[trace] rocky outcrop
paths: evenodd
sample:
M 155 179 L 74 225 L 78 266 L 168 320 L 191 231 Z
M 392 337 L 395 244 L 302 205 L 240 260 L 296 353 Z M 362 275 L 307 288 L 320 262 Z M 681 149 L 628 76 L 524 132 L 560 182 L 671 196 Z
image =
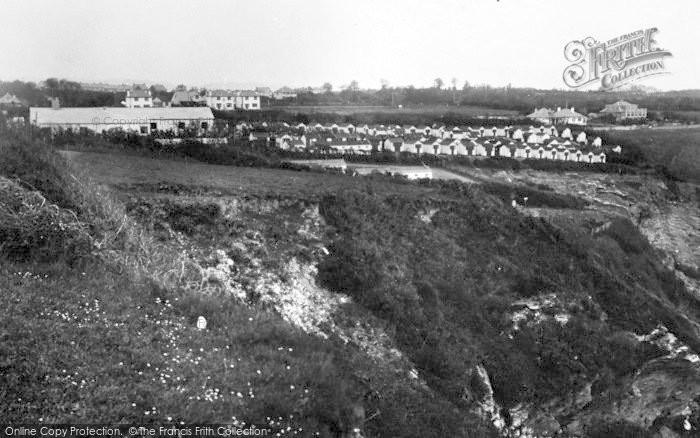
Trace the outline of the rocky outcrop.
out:
M 470 397 L 473 393 L 476 399 L 472 400 L 475 404 L 475 412 L 481 417 L 491 422 L 499 431 L 506 432 L 506 423 L 500 413 L 500 408 L 496 402 L 494 397 L 494 393 L 489 376 L 485 368 L 481 365 L 477 365 L 472 371 L 470 386 L 466 393 Z

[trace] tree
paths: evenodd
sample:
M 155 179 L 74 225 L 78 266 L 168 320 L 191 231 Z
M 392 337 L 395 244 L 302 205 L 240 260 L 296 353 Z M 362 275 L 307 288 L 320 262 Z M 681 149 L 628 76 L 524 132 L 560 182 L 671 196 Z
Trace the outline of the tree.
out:
M 457 78 L 453 77 L 451 80 L 452 88 L 454 90 L 456 90 L 457 86 L 457 82 L 458 82 Z
M 443 87 L 444 83 L 444 81 L 440 78 L 436 78 L 434 81 L 434 87 L 438 89 L 440 89 Z
M 465 90 L 467 90 L 471 88 L 471 86 L 469 82 L 470 81 L 465 81 L 462 89 Z
M 332 84 L 328 82 L 325 82 L 322 87 L 325 93 L 331 93 L 333 88 Z
M 46 88 L 53 90 L 57 90 L 59 85 L 59 80 L 56 78 L 48 78 L 47 80 L 46 78 L 45 84 Z
M 380 81 L 381 85 L 381 89 L 387 89 L 389 86 L 389 81 L 385 79 L 381 79 Z
M 356 91 L 359 90 L 359 85 L 357 81 L 353 79 L 348 87 L 348 89 L 352 91 Z

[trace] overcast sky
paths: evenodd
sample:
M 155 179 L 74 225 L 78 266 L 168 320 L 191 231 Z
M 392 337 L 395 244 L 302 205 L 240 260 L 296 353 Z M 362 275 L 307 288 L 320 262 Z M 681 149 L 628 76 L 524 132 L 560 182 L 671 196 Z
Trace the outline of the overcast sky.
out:
M 663 89 L 700 88 L 700 0 L 639 0 L 627 1 L 593 0 L 574 2 L 558 0 L 439 0 L 435 1 L 379 0 L 115 1 L 0 0 L 0 80 L 38 80 L 55 77 L 84 81 L 134 80 L 193 85 L 232 83 L 241 86 L 319 86 L 328 80 L 337 88 L 356 79 L 362 88 L 379 88 L 381 78 L 394 85 L 428 86 L 437 76 L 449 84 L 452 78 L 479 84 L 565 88 L 561 75 L 567 64 L 562 51 L 569 41 L 590 36 L 602 41 L 643 28 L 658 27 L 657 45 L 671 51 L 674 57 L 665 59 L 669 75 L 645 79 L 641 84 Z

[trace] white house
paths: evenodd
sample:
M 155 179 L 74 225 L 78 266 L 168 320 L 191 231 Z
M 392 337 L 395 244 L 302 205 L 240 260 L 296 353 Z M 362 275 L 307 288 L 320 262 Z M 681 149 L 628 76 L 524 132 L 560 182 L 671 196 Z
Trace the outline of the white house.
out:
M 551 116 L 555 124 L 583 125 L 581 126 L 587 125 L 588 117 L 574 111 L 574 107 L 569 108 L 557 108 L 557 111 Z
M 214 109 L 223 110 L 233 110 L 235 107 L 235 94 L 229 91 L 223 90 L 213 90 L 207 92 L 205 97 L 207 106 Z
M 286 86 L 279 89 L 274 92 L 273 97 L 276 99 L 294 98 L 298 97 L 296 91 Z
M 137 89 L 132 90 L 127 90 L 126 98 L 124 104 L 128 108 L 138 108 L 153 107 L 153 103 L 151 94 L 149 90 Z
M 483 144 L 472 141 L 472 142 L 474 146 L 472 151 L 472 155 L 475 156 L 484 156 L 484 157 L 488 156 L 488 151 L 485 145 Z
M 554 112 L 547 108 L 544 107 L 539 109 L 537 108 L 531 113 L 527 117 L 532 120 L 543 123 L 548 124 L 552 123 L 552 116 Z
M 260 96 L 256 92 L 248 90 L 242 90 L 235 93 L 235 106 L 237 109 L 250 110 L 261 110 Z

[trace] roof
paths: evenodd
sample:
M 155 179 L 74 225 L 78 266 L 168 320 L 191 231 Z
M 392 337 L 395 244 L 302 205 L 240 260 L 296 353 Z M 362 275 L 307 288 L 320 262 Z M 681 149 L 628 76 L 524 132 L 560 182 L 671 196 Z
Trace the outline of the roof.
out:
M 63 108 L 59 109 L 32 107 L 30 111 L 30 122 L 38 124 L 76 124 L 93 125 L 99 123 L 145 124 L 152 120 L 178 120 L 201 119 L 214 119 L 211 109 L 207 107 L 158 107 L 148 108 L 102 107 Z
M 278 93 L 295 93 L 295 90 L 294 90 L 289 87 L 285 86 L 275 91 Z
M 21 104 L 21 101 L 15 96 L 8 93 L 7 92 L 4 96 L 0 97 L 0 104 Z
M 581 117 L 586 117 L 568 108 L 562 108 L 555 112 L 551 117 L 558 118 Z
M 220 89 L 216 90 L 214 90 L 207 92 L 207 95 L 211 97 L 233 97 L 234 93 L 231 92 L 226 90 Z
M 623 112 L 627 110 L 634 110 L 638 109 L 638 105 L 634 104 L 621 100 L 611 104 L 607 104 L 601 112 Z
M 237 95 L 241 97 L 257 97 L 258 95 L 258 93 L 254 91 L 250 90 L 241 90 L 237 92 Z
M 536 109 L 532 113 L 527 116 L 529 118 L 548 118 L 552 117 L 552 113 L 554 112 L 544 107 L 539 109 L 535 108 Z
M 170 101 L 174 104 L 178 104 L 182 102 L 196 102 L 202 100 L 202 98 L 197 91 L 175 91 Z
M 136 89 L 132 90 L 128 90 L 127 93 L 126 97 L 129 98 L 146 98 L 151 97 L 151 95 L 149 91 L 141 89 Z

